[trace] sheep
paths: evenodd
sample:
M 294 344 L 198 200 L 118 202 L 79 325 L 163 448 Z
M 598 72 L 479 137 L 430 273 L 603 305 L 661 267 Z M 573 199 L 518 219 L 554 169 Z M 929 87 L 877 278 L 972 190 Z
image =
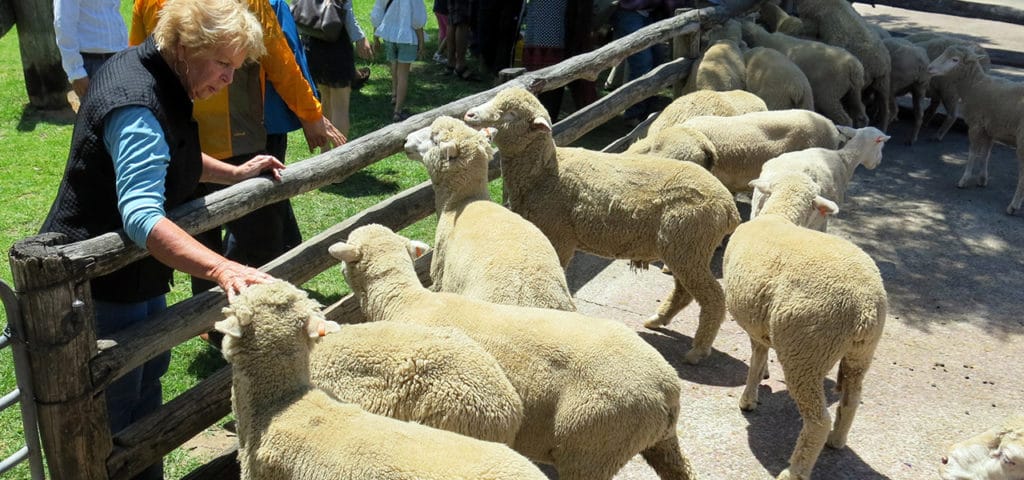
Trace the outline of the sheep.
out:
M 945 109 L 946 115 L 938 130 L 931 138 L 936 141 L 941 141 L 955 122 L 959 115 L 959 108 L 960 94 L 953 85 L 953 79 L 941 76 L 930 78 L 927 91 L 930 102 L 924 113 L 925 123 L 930 124 L 932 119 L 940 105 Z M 991 64 L 991 60 L 983 48 L 975 43 L 939 33 L 926 32 L 924 33 L 911 35 L 906 38 L 925 50 L 931 62 L 937 59 L 949 46 L 956 45 L 968 46 L 981 56 L 979 61 L 984 71 L 988 71 Z
M 745 89 L 745 64 L 740 46 L 742 42 L 739 27 L 736 21 L 731 20 L 723 25 L 717 25 L 708 32 L 710 46 L 706 48 L 702 56 L 693 62 L 683 92 L 687 93 L 703 90 L 714 90 L 718 91 L 741 90 Z
M 525 418 L 513 445 L 516 450 L 534 461 L 553 464 L 562 480 L 607 480 L 639 452 L 662 478 L 694 479 L 692 469 L 680 450 L 676 430 L 681 386 L 675 371 L 656 350 L 620 322 L 588 317 L 573 312 L 494 304 L 445 292 L 432 292 L 419 284 L 410 254 L 414 247 L 409 240 L 380 225 L 372 224 L 356 228 L 345 242 L 336 243 L 329 248 L 331 255 L 344 262 L 344 275 L 368 321 L 386 320 L 433 326 L 458 327 L 495 357 L 523 400 Z
M 1024 478 L 1024 415 L 1017 414 L 1009 417 L 1000 425 L 952 446 L 946 455 L 942 457 L 939 473 L 942 480 L 1014 480 Z
M 803 424 L 787 468 L 778 475 L 777 479 L 808 479 L 824 444 L 834 448 L 843 448 L 860 400 L 863 379 L 870 365 L 886 319 L 887 299 L 879 271 L 869 256 L 848 240 L 802 227 L 815 215 L 837 213 L 836 204 L 819 196 L 820 188 L 805 173 L 792 172 L 753 181 L 753 187 L 771 194 L 760 215 L 738 227 L 727 245 L 723 262 L 723 276 L 729 312 L 750 338 L 752 352 L 746 385 L 738 404 L 743 411 L 755 410 L 758 402 L 758 386 L 764 376 L 769 348 L 774 348 L 783 370 L 786 384 L 801 416 Z M 839 360 L 837 382 L 841 397 L 833 430 L 829 432 L 829 415 L 823 389 L 824 377 Z
M 780 110 L 798 108 L 814 111 L 814 93 L 807 77 L 794 62 L 777 50 L 763 47 L 755 47 L 744 52 L 744 58 L 746 69 L 745 85 L 748 91 L 756 95 L 763 100 L 769 110 Z
M 577 248 L 603 257 L 629 259 L 634 266 L 646 267 L 649 262 L 660 259 L 673 272 L 674 288 L 655 314 L 644 323 L 649 328 L 664 326 L 694 298 L 701 306 L 699 321 L 692 348 L 685 355 L 686 362 L 697 363 L 710 354 L 713 341 L 724 318 L 724 294 L 710 267 L 712 256 L 725 237 L 740 223 L 739 213 L 729 191 L 708 172 L 696 164 L 642 155 L 601 153 L 580 148 L 556 147 L 551 132 L 550 118 L 538 99 L 524 89 L 516 87 L 502 90 L 491 100 L 466 112 L 464 120 L 473 127 L 497 127 L 494 140 L 502 155 L 502 174 L 510 208 L 539 227 L 553 244 L 563 267 L 568 265 Z
M 647 135 L 651 135 L 667 127 L 678 124 L 697 116 L 733 116 L 751 112 L 768 110 L 767 103 L 758 96 L 743 90 L 720 91 L 706 90 L 699 90 L 679 97 L 672 101 L 652 122 L 648 128 Z
M 844 49 L 812 40 L 806 40 L 779 33 L 769 33 L 752 22 L 747 21 L 742 24 L 744 41 L 752 47 L 762 46 L 774 49 L 784 54 L 797 65 L 807 78 L 812 88 L 814 105 L 816 110 L 840 125 L 860 127 L 868 122 L 861 96 L 865 80 L 864 69 L 859 60 Z
M 878 122 L 880 130 L 887 130 L 890 119 L 890 106 L 889 102 L 891 75 L 893 69 L 889 52 L 876 32 L 868 27 L 867 21 L 845 0 L 797 0 L 797 12 L 804 25 L 803 34 L 819 38 L 828 44 L 846 49 L 862 63 L 865 79 L 864 86 L 871 91 L 879 115 Z
M 903 38 L 890 37 L 882 40 L 889 52 L 892 64 L 892 72 L 890 80 L 890 109 L 892 121 L 897 118 L 899 110 L 896 100 L 898 96 L 909 92 L 912 96 L 912 102 L 914 118 L 914 124 L 911 136 L 907 141 L 907 145 L 913 145 L 917 140 L 923 120 L 923 111 L 921 103 L 926 94 L 930 78 L 928 71 L 929 58 L 926 51 L 921 47 Z
M 759 18 L 769 32 L 778 32 L 793 36 L 797 36 L 801 35 L 804 29 L 803 23 L 800 18 L 790 15 L 778 5 L 770 1 L 766 1 L 760 5 L 759 14 Z
M 764 163 L 759 178 L 768 179 L 785 172 L 804 172 L 820 186 L 822 196 L 837 202 L 843 202 L 848 184 L 859 164 L 870 170 L 878 166 L 882 158 L 882 150 L 889 137 L 875 127 L 865 127 L 857 130 L 856 134 L 840 149 L 811 148 L 783 154 Z M 767 198 L 760 190 L 754 189 L 752 194 L 750 220 L 756 218 L 762 209 Z M 816 216 L 807 227 L 823 232 L 827 230 L 828 216 Z
M 979 62 L 983 56 L 971 47 L 964 45 L 952 45 L 929 65 L 929 73 L 933 76 L 947 77 L 960 96 L 968 129 L 970 148 L 967 164 L 963 175 L 956 185 L 960 188 L 966 188 L 971 181 L 985 187 L 988 181 L 988 162 L 993 143 L 998 142 L 1015 147 L 1018 164 L 1018 179 L 1014 196 L 1005 211 L 1011 215 L 1020 209 L 1024 194 L 1024 84 L 986 74 Z M 975 173 L 980 167 L 980 174 Z
M 401 420 L 410 421 L 480 439 L 511 445 L 522 422 L 523 412 L 522 401 L 494 358 L 463 333 L 453 328 L 439 328 L 393 322 L 377 322 L 370 324 L 346 325 L 338 332 L 322 338 L 312 349 L 309 362 L 310 379 L 313 386 L 324 391 L 341 402 L 357 404 L 368 412 Z
M 884 41 L 889 38 L 894 38 L 890 32 L 882 27 L 876 24 L 872 23 L 866 23 L 866 26 L 872 31 L 881 39 Z
M 677 126 L 671 127 L 632 145 L 627 152 L 648 154 L 698 163 L 709 170 L 731 193 L 750 192 L 749 182 L 758 177 L 763 163 L 786 152 L 814 147 L 836 149 L 845 141 L 852 130 L 842 126 L 842 131 L 826 117 L 808 110 L 792 109 L 777 111 L 756 112 L 730 117 L 695 117 Z
M 488 163 L 494 153 L 486 135 L 469 127 L 459 120 L 441 116 L 430 125 L 407 136 L 405 149 L 409 157 L 424 162 L 433 184 L 438 221 L 435 236 L 435 249 L 431 265 L 431 274 L 434 290 L 457 293 L 488 302 L 572 311 L 576 310 L 559 258 L 550 242 L 538 228 L 517 214 L 490 200 L 488 189 Z M 517 279 L 513 285 L 509 279 Z
M 260 480 L 299 479 L 449 479 L 453 478 L 528 479 L 542 480 L 546 478 L 534 465 L 503 444 L 481 441 L 453 433 L 369 413 L 352 404 L 338 402 L 323 391 L 311 387 L 308 364 L 311 344 L 317 336 L 340 329 L 336 323 L 325 321 L 316 302 L 308 298 L 304 292 L 285 282 L 281 281 L 248 287 L 223 310 L 226 319 L 215 322 L 215 328 L 224 334 L 222 353 L 232 365 L 232 405 L 237 422 L 239 445 L 238 457 L 242 479 Z

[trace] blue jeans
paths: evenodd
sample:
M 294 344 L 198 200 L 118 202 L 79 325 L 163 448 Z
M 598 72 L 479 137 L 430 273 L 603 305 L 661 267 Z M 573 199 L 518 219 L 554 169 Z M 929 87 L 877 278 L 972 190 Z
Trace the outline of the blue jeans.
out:
M 650 15 L 645 16 L 635 11 L 619 8 L 613 13 L 611 21 L 616 40 L 635 32 L 644 27 L 650 25 L 653 21 Z M 655 64 L 655 47 L 652 46 L 627 57 L 629 80 L 639 78 L 652 70 Z M 647 113 L 648 100 L 644 100 L 629 107 L 622 115 L 626 118 L 634 118 L 642 121 Z
M 160 379 L 168 369 L 170 360 L 170 351 L 157 356 L 110 384 L 106 390 L 107 410 L 111 432 L 116 433 L 132 423 L 157 410 L 162 403 L 162 390 Z M 162 295 L 146 301 L 134 303 L 116 303 L 99 301 L 95 301 L 96 327 L 98 338 L 102 338 L 139 322 L 166 309 L 166 298 Z M 163 479 L 162 462 L 158 462 L 134 478 L 137 479 Z

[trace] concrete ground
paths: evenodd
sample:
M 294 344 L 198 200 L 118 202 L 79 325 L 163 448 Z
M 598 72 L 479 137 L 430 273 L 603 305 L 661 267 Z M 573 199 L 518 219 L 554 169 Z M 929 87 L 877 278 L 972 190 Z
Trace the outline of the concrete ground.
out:
M 990 182 L 986 188 L 956 189 L 967 159 L 968 143 L 965 130 L 954 127 L 942 143 L 929 140 L 938 123 L 923 129 L 918 144 L 906 146 L 910 128 L 906 115 L 889 129 L 893 139 L 885 146 L 883 162 L 875 171 L 857 170 L 845 203 L 830 224 L 830 232 L 851 240 L 872 256 L 883 275 L 890 303 L 886 329 L 865 382 L 863 401 L 852 427 L 847 448 L 823 451 L 814 471 L 815 479 L 936 479 L 940 458 L 949 445 L 997 424 L 1006 416 L 1024 411 L 1024 307 L 1024 218 L 1003 213 L 1015 190 L 1018 171 L 1014 150 L 997 144 L 990 159 Z M 618 319 L 635 329 L 676 368 L 684 388 L 678 432 L 683 449 L 704 479 L 768 479 L 786 468 L 801 422 L 773 353 L 770 359 L 771 379 L 762 382 L 760 407 L 753 413 L 742 413 L 736 404 L 745 382 L 750 351 L 747 335 L 729 317 L 723 325 L 711 357 L 698 366 L 685 365 L 681 356 L 690 348 L 699 308 L 691 305 L 665 329 L 649 331 L 640 324 L 669 292 L 672 278 L 654 269 L 632 273 L 624 260 L 609 261 L 580 253 L 567 272 L 581 313 Z M 910 32 L 930 29 L 969 36 L 986 46 L 1015 50 L 1024 44 L 1024 28 L 1013 25 L 925 14 L 857 3 L 858 11 L 887 28 Z M 622 480 L 658 478 L 638 456 L 614 478 Z M 834 369 L 825 380 L 831 414 L 835 414 Z M 996 69 L 1002 74 L 1024 81 L 1019 71 Z M 750 206 L 739 205 L 746 219 Z M 719 258 L 715 270 L 721 279 Z

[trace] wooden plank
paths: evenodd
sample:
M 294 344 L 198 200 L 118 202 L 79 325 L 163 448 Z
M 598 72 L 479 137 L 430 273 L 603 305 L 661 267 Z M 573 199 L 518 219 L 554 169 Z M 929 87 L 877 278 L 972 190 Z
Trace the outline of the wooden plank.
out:
M 1008 6 L 957 0 L 873 0 L 869 2 L 860 2 L 875 5 L 883 5 L 910 10 L 955 16 L 988 20 L 1024 25 L 1024 10 Z
M 231 412 L 231 368 L 228 364 L 195 386 L 172 400 L 153 413 L 125 428 L 113 438 L 114 448 L 106 463 L 111 480 L 130 479 L 171 451 Z

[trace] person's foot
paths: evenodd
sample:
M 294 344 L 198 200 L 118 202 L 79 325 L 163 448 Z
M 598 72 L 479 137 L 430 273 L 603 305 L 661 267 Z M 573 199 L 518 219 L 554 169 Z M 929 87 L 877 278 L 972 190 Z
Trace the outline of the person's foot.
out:
M 443 65 L 447 65 L 448 63 L 447 58 L 437 51 L 433 56 L 433 61 L 439 64 Z
M 473 82 L 478 82 L 482 79 L 477 75 L 467 66 L 460 69 L 456 68 L 454 72 L 456 76 L 463 80 Z
M 411 116 L 410 112 L 404 109 L 393 113 L 393 122 L 397 123 L 405 120 Z

